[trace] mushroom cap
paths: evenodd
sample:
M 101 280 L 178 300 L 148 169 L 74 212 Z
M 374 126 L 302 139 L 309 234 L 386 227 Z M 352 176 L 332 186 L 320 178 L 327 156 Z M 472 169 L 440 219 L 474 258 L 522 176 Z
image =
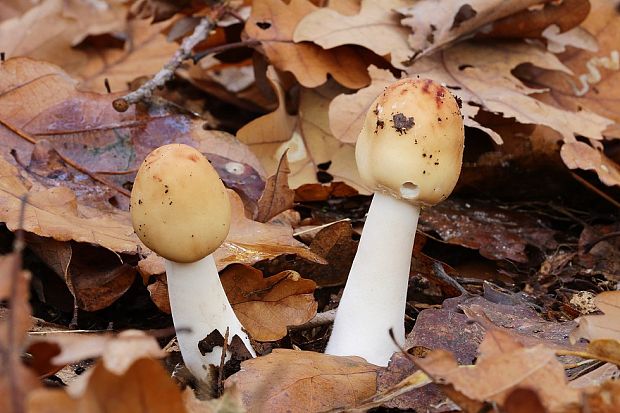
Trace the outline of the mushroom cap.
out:
M 149 154 L 141 165 L 135 179 L 131 195 L 130 208 L 133 227 L 137 235 L 146 246 L 161 256 L 169 260 L 182 263 L 195 262 L 213 253 L 225 239 L 229 231 L 231 216 L 231 207 L 227 192 L 217 173 L 206 158 L 198 150 L 183 144 L 171 144 L 157 148 Z
M 360 175 L 365 184 L 375 192 L 382 192 L 418 205 L 433 205 L 447 198 L 457 183 L 461 168 L 464 145 L 464 126 L 458 103 L 448 90 L 432 80 L 405 78 L 390 85 L 372 104 L 367 114 L 356 145 L 356 159 Z

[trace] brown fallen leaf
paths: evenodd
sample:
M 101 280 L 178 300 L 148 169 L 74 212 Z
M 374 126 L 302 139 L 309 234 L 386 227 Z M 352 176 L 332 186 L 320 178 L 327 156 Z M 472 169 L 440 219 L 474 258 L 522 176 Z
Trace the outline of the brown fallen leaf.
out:
M 245 25 L 245 32 L 249 38 L 260 41 L 262 48 L 272 64 L 280 70 L 292 72 L 302 85 L 309 88 L 320 86 L 326 81 L 328 73 L 342 85 L 351 88 L 357 88 L 365 86 L 369 81 L 366 69 L 367 65 L 365 56 L 358 50 L 348 47 L 342 47 L 330 50 L 324 50 L 320 46 L 310 43 L 293 43 L 293 35 L 296 25 L 306 15 L 317 9 L 309 0 L 293 0 L 289 5 L 279 0 L 255 0 L 252 5 L 252 12 Z
M 481 402 L 491 401 L 503 406 L 509 394 L 515 389 L 522 387 L 531 388 L 537 392 L 543 405 L 551 412 L 564 411 L 580 403 L 580 392 L 568 386 L 563 367 L 555 357 L 554 351 L 541 345 L 526 348 L 516 342 L 507 334 L 497 331 L 492 331 L 487 333 L 481 345 L 479 358 L 474 366 L 459 366 L 451 353 L 443 350 L 435 350 L 425 358 L 417 361 L 420 368 L 437 382 L 451 385 L 455 391 L 469 399 Z
M 69 72 L 74 73 L 89 62 L 89 56 L 76 47 L 83 39 L 90 35 L 99 35 L 123 30 L 127 10 L 122 1 L 110 1 L 104 9 L 98 8 L 95 3 L 84 2 L 76 0 L 47 0 L 40 2 L 22 15 L 0 23 L 0 50 L 4 51 L 8 57 L 27 56 L 63 66 Z
M 241 371 L 228 378 L 225 383 L 225 388 L 235 387 L 241 394 L 244 405 L 249 412 L 286 411 L 293 413 L 310 411 L 317 412 L 337 408 L 352 407 L 375 393 L 376 374 L 378 367 L 368 363 L 358 357 L 340 357 L 311 352 L 280 349 L 275 349 L 271 354 L 243 362 Z
M 607 291 L 597 295 L 594 300 L 595 305 L 605 314 L 601 315 L 590 315 L 577 318 L 578 326 L 570 335 L 571 341 L 574 342 L 582 338 L 592 341 L 599 339 L 612 339 L 620 341 L 620 292 L 616 291 Z
M 147 20 L 129 19 L 124 28 L 124 47 L 103 47 L 99 44 L 83 44 L 80 48 L 87 57 L 85 64 L 70 73 L 80 80 L 80 89 L 106 93 L 106 79 L 112 93 L 126 90 L 130 82 L 142 76 L 151 76 L 158 72 L 171 58 L 178 47 L 176 43 L 169 41 L 162 32 L 165 24 L 153 24 Z
M 266 222 L 280 213 L 293 207 L 293 203 L 295 196 L 295 192 L 289 187 L 288 180 L 288 175 L 291 173 L 286 152 L 281 157 L 276 173 L 267 179 L 265 186 L 265 190 L 258 201 L 258 208 L 255 220 L 259 222 Z
M 407 2 L 402 0 L 377 1 L 373 0 L 363 0 L 359 12 L 354 15 L 346 16 L 331 8 L 321 8 L 306 15 L 297 25 L 294 32 L 294 42 L 309 41 L 314 42 L 325 49 L 329 49 L 350 44 L 359 45 L 371 50 L 381 56 L 391 55 L 393 65 L 400 67 L 403 63 L 398 59 L 411 53 L 407 40 L 410 30 L 402 26 L 400 21 L 402 17 L 394 10 L 407 4 Z
M 557 244 L 554 238 L 555 232 L 547 227 L 540 219 L 533 218 L 530 214 L 501 208 L 495 205 L 472 201 L 465 202 L 457 199 L 451 199 L 423 212 L 420 221 L 420 229 L 426 233 L 437 233 L 445 242 L 478 250 L 482 256 L 495 260 L 508 259 L 515 262 L 526 263 L 529 259 L 526 250 L 526 246 L 533 246 L 541 250 L 553 250 Z
M 620 166 L 615 162 L 606 156 L 604 152 L 583 142 L 575 141 L 577 142 L 569 142 L 562 145 L 560 152 L 562 159 L 568 168 L 573 169 L 591 170 L 596 172 L 600 180 L 605 184 L 610 186 L 615 185 L 620 185 Z
M 76 305 L 81 309 L 88 311 L 96 311 L 107 307 L 123 295 L 132 285 L 136 277 L 136 269 L 131 265 L 120 262 L 116 253 L 84 243 L 77 243 L 63 242 L 48 238 L 39 237 L 29 234 L 27 238 L 29 248 L 51 268 L 63 278 L 72 295 L 74 296 Z M 94 261 L 97 265 L 93 266 Z
M 268 66 L 266 76 L 277 96 L 278 102 L 278 108 L 274 111 L 258 118 L 250 122 L 239 129 L 236 136 L 239 140 L 248 145 L 267 143 L 283 142 L 289 139 L 296 125 L 296 117 L 292 116 L 287 113 L 285 99 L 285 91 L 279 76 L 273 66 Z
M 316 313 L 318 303 L 314 299 L 313 293 L 316 285 L 313 281 L 301 278 L 299 274 L 293 271 L 287 271 L 271 276 L 263 278 L 262 272 L 251 267 L 234 263 L 221 273 L 221 281 L 230 302 L 237 316 L 252 338 L 258 341 L 275 341 L 287 335 L 287 326 L 300 325 L 310 320 Z
M 434 0 L 421 0 L 411 6 L 398 9 L 398 12 L 407 17 L 402 20 L 402 24 L 411 28 L 413 32 L 409 39 L 409 43 L 415 55 L 427 54 L 446 46 L 458 39 L 463 38 L 491 24 L 496 21 L 527 9 L 532 6 L 539 4 L 540 0 L 519 0 L 507 2 L 499 0 L 458 0 L 447 3 L 438 8 Z
M 264 277 L 261 271 L 242 264 L 234 264 L 227 267 L 221 274 L 221 282 L 235 313 L 252 339 L 259 341 L 273 341 L 278 340 L 286 336 L 288 332 L 287 327 L 303 324 L 311 319 L 316 314 L 317 304 L 313 296 L 316 285 L 314 281 L 302 278 L 295 271 L 285 271 L 269 277 Z M 148 287 L 153 301 L 162 312 L 171 313 L 168 297 L 168 291 L 165 277 L 160 277 Z
M 180 390 L 174 382 L 169 378 L 167 373 L 158 361 L 146 358 L 140 358 L 121 374 L 116 374 L 108 370 L 102 362 L 97 365 L 90 371 L 87 386 L 76 396 L 71 396 L 63 390 L 42 389 L 31 392 L 28 402 L 28 412 L 36 413 L 93 412 L 180 413 L 186 412 Z

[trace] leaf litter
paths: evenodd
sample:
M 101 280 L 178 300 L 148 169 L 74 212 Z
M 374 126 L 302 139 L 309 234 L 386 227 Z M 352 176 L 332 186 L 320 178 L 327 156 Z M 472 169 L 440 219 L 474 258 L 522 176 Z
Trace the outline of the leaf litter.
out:
M 443 412 L 493 408 L 508 412 L 602 412 L 618 410 L 620 389 L 614 380 L 620 358 L 617 333 L 618 233 L 618 118 L 613 103 L 619 99 L 616 3 L 601 0 L 529 1 L 466 0 L 453 2 L 350 1 L 328 2 L 257 0 L 216 5 L 152 0 L 87 2 L 46 0 L 36 3 L 13 1 L 0 5 L 0 254 L 0 335 L 2 412 L 102 411 L 181 412 L 408 410 Z M 413 256 L 404 322 L 408 332 L 404 352 L 396 353 L 387 367 L 374 366 L 359 358 L 322 355 L 357 245 L 370 195 L 355 167 L 354 145 L 369 103 L 392 81 L 402 77 L 428 77 L 444 83 L 461 101 L 466 130 L 465 172 L 453 198 L 422 213 Z M 133 178 L 144 156 L 155 147 L 172 142 L 190 144 L 205 153 L 229 190 L 234 215 L 229 237 L 215 255 L 223 286 L 260 356 L 215 376 L 213 383 L 197 383 L 184 371 L 172 328 L 163 260 L 144 247 L 134 234 L 127 209 Z M 111 103 L 159 71 L 179 76 L 121 114 Z M 180 68 L 165 66 L 204 16 L 215 19 L 214 28 Z M 27 245 L 22 263 L 18 242 Z M 32 327 L 47 324 L 46 332 Z

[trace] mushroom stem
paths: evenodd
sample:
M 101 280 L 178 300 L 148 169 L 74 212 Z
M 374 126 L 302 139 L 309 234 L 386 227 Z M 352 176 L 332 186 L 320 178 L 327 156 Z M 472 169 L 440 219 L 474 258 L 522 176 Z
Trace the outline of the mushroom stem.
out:
M 256 356 L 248 337 L 244 331 L 229 302 L 225 292 L 221 284 L 213 256 L 209 255 L 193 263 L 179 263 L 165 259 L 170 304 L 178 342 L 185 364 L 195 377 L 203 381 L 208 377 L 208 364 L 220 365 L 222 347 L 216 347 L 209 353 L 202 355 L 197 344 L 216 329 L 224 336 L 227 328 L 229 328 L 229 342 L 235 335 L 239 336 L 252 356 Z M 227 358 L 231 357 L 229 351 Z
M 363 357 L 369 362 L 383 366 L 387 365 L 391 356 L 398 348 L 389 335 L 389 329 L 393 330 L 394 336 L 399 345 L 403 345 L 405 340 L 404 325 L 404 315 L 413 244 L 420 210 L 418 206 L 382 193 L 376 192 L 374 196 L 368 213 L 356 255 L 337 311 L 332 334 L 326 349 L 327 354 L 346 356 L 355 355 Z

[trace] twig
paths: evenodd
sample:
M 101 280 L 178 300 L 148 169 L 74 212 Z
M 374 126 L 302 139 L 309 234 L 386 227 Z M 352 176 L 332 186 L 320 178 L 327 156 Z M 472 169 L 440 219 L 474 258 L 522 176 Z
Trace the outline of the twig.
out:
M 619 202 L 607 194 L 602 191 L 582 177 L 572 171 L 571 174 L 573 177 L 575 179 L 583 185 L 613 205 L 617 208 L 620 208 L 620 202 Z
M 57 151 L 56 152 L 63 162 L 80 172 L 88 176 L 92 179 L 113 189 L 126 197 L 130 197 L 131 192 L 115 184 L 102 177 L 98 177 L 95 173 L 89 171 L 78 164 L 69 158 L 68 158 Z M 34 145 L 39 141 L 20 129 L 0 119 L 0 124 L 21 138 Z
M 113 108 L 119 112 L 123 112 L 127 111 L 130 105 L 142 101 L 150 99 L 154 90 L 159 87 L 162 87 L 166 82 L 172 78 L 177 68 L 181 65 L 183 61 L 191 57 L 192 50 L 197 44 L 206 39 L 216 23 L 211 17 L 205 15 L 194 29 L 193 33 L 184 39 L 179 49 L 175 52 L 173 56 L 156 75 L 137 89 L 123 97 L 117 99 L 113 101 Z M 218 19 L 222 13 L 221 8 L 216 14 Z
M 305 323 L 300 325 L 290 326 L 287 328 L 292 331 L 306 330 L 330 324 L 334 322 L 335 317 L 337 310 L 333 309 L 321 313 L 317 313 L 312 319 Z
M 314 231 L 318 231 L 327 227 L 343 222 L 349 222 L 352 220 L 349 218 L 345 218 L 343 219 L 342 219 L 325 224 L 318 226 L 317 226 L 296 232 L 293 233 L 293 237 L 297 236 L 310 232 Z
M 16 348 L 18 337 L 16 337 L 16 318 L 18 310 L 16 301 L 23 297 L 18 297 L 21 282 L 20 281 L 22 266 L 22 254 L 25 247 L 25 239 L 23 227 L 25 216 L 25 212 L 27 201 L 27 194 L 22 196 L 17 230 L 15 232 L 15 239 L 13 245 L 13 251 L 14 257 L 10 272 L 11 281 L 10 298 L 10 307 L 7 317 L 7 339 L 8 347 L 6 356 L 7 360 L 3 363 L 6 367 L 10 390 L 9 391 L 10 403 L 13 412 L 20 413 L 25 411 L 24 398 L 16 385 L 19 377 L 18 367 L 21 362 L 20 357 L 20 349 Z
M 455 280 L 447 274 L 440 262 L 433 262 L 433 267 L 435 275 L 443 282 L 449 285 L 457 290 L 462 294 L 469 295 L 468 291 Z

